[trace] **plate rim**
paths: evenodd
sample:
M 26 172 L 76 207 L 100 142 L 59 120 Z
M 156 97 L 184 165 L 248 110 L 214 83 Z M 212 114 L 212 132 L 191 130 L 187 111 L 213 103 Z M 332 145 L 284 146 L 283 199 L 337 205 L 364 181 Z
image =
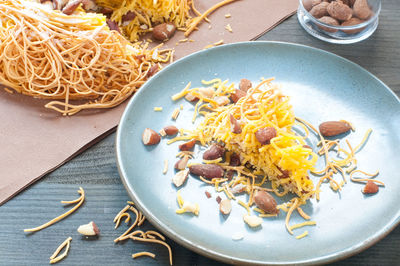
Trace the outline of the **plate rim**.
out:
M 210 50 L 216 50 L 225 49 L 236 46 L 255 46 L 259 45 L 263 46 L 274 45 L 285 46 L 305 49 L 335 57 L 357 68 L 358 71 L 361 71 L 368 75 L 383 86 L 400 105 L 400 98 L 382 81 L 369 71 L 357 64 L 343 57 L 322 49 L 296 43 L 277 41 L 246 41 L 227 44 L 195 52 L 184 57 L 167 66 L 150 78 L 129 101 L 122 115 L 116 131 L 115 150 L 118 171 L 123 184 L 126 190 L 138 209 L 144 214 L 151 224 L 170 238 L 177 243 L 192 251 L 211 259 L 231 264 L 239 263 L 242 265 L 287 265 L 295 263 L 297 265 L 313 265 L 329 263 L 345 259 L 361 252 L 372 246 L 384 238 L 400 224 L 400 207 L 397 213 L 397 217 L 393 217 L 388 223 L 373 235 L 361 242 L 346 249 L 327 255 L 300 261 L 292 261 L 272 262 L 251 260 L 232 257 L 212 250 L 206 247 L 200 246 L 189 239 L 181 236 L 176 232 L 172 230 L 162 222 L 146 208 L 142 202 L 134 192 L 134 189 L 129 185 L 126 174 L 123 169 L 122 156 L 120 147 L 121 143 L 121 129 L 128 114 L 128 111 L 137 99 L 147 87 L 151 80 L 156 79 L 161 73 L 166 71 L 170 68 L 200 54 L 206 53 Z

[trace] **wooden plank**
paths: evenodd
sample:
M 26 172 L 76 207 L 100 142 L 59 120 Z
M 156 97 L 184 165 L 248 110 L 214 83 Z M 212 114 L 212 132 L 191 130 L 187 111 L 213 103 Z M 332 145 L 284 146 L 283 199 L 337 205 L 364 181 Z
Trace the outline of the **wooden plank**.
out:
M 123 223 L 119 229 L 114 230 L 113 219 L 129 198 L 120 180 L 115 161 L 114 149 L 115 133 L 101 142 L 64 165 L 16 197 L 0 207 L 0 265 L 44 265 L 48 263 L 49 257 L 59 244 L 69 236 L 73 238 L 69 255 L 60 265 L 122 265 L 126 264 L 147 265 L 168 265 L 168 252 L 164 247 L 151 244 L 134 243 L 130 241 L 115 245 L 113 241 L 126 227 Z M 306 33 L 297 22 L 295 15 L 259 39 L 292 42 L 307 45 L 327 50 L 351 60 L 365 68 L 386 83 L 396 94 L 400 96 L 400 16 L 398 16 L 399 4 L 396 0 L 384 1 L 377 32 L 369 39 L 357 44 L 347 45 L 337 45 L 325 43 L 314 38 Z M 380 242 L 361 253 L 331 265 L 397 265 L 400 260 L 400 227 L 398 227 Z M 65 211 L 60 201 L 78 198 L 77 188 L 83 186 L 87 194 L 87 201 L 76 213 L 46 229 L 32 234 L 25 234 L 22 229 L 39 225 Z M 173 249 L 175 265 L 222 265 L 222 264 L 194 253 L 169 240 L 168 242 Z M 85 240 L 76 231 L 77 227 L 92 220 L 100 226 L 101 236 L 96 240 Z M 139 258 L 133 261 L 130 254 L 144 250 L 154 252 L 157 258 Z M 148 224 L 143 228 L 148 229 L 154 228 Z

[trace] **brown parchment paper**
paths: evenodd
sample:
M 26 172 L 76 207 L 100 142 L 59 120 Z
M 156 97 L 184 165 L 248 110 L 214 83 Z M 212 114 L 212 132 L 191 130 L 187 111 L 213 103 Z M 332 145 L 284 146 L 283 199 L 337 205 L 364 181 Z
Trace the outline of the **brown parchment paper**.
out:
M 59 114 L 44 108 L 45 101 L 17 94 L 9 94 L 0 87 L 0 205 L 31 184 L 95 143 L 114 131 L 118 123 L 127 102 L 113 109 L 81 112 L 71 117 L 64 117 Z M 223 40 L 224 43 L 228 43 L 252 40 L 269 30 L 296 11 L 298 4 L 298 0 L 239 0 L 217 10 L 208 17 L 211 21 L 210 24 L 203 21 L 199 26 L 199 30 L 193 32 L 188 38 L 195 41 L 176 44 L 179 40 L 184 39 L 183 33 L 179 32 L 163 46 L 167 48 L 174 48 L 176 59 L 202 49 L 207 45 Z M 221 0 L 196 0 L 196 8 L 202 12 Z M 229 23 L 233 31 L 229 32 L 224 28 Z M 231 14 L 230 18 L 225 17 L 227 13 Z

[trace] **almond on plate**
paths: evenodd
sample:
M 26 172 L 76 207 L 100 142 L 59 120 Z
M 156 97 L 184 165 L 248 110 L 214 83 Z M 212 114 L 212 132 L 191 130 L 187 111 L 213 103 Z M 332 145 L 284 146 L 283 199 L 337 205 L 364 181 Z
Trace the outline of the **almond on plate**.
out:
M 159 143 L 161 139 L 161 136 L 155 131 L 149 128 L 146 128 L 143 133 L 142 136 L 142 140 L 144 145 L 154 145 Z

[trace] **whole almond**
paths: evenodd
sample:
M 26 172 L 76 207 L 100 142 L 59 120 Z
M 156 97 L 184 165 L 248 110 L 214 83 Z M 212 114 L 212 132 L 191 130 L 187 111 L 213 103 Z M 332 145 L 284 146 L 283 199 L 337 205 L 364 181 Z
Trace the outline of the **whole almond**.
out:
M 177 134 L 179 131 L 179 130 L 176 126 L 172 125 L 170 125 L 163 128 L 163 129 L 166 134 L 170 136 Z
M 277 209 L 277 204 L 274 198 L 268 192 L 260 190 L 258 190 L 254 195 L 254 201 L 257 206 L 257 207 L 261 209 L 267 213 L 272 214 L 277 214 L 279 213 L 279 209 Z
M 204 160 L 214 160 L 223 157 L 224 153 L 225 153 L 225 149 L 221 146 L 217 144 L 212 144 L 209 149 L 204 152 L 203 157 Z
M 246 79 L 241 79 L 239 85 L 239 89 L 246 92 L 252 87 L 252 84 L 250 80 Z
M 354 3 L 353 8 L 353 12 L 355 16 L 363 20 L 365 20 L 369 18 L 371 16 L 372 12 L 372 11 L 369 6 L 367 0 L 356 0 Z
M 155 131 L 149 128 L 146 128 L 143 133 L 142 136 L 142 141 L 144 145 L 154 145 L 159 143 L 161 139 L 161 136 Z
M 224 171 L 222 167 L 218 165 L 214 164 L 196 164 L 198 165 L 193 165 L 189 166 L 190 173 L 196 175 L 201 176 L 208 179 L 216 178 L 220 178 L 224 176 Z
M 232 102 L 236 103 L 239 99 L 245 96 L 246 96 L 247 93 L 245 91 L 237 89 L 236 88 L 234 93 L 231 93 L 230 98 L 232 101 Z
M 353 11 L 350 7 L 346 5 L 341 2 L 337 1 L 332 1 L 327 7 L 327 11 L 328 13 L 331 17 L 341 21 L 345 21 L 350 19 L 352 16 Z
M 176 30 L 176 26 L 172 23 L 163 23 L 158 25 L 153 28 L 153 38 L 160 41 L 164 41 L 170 39 L 174 34 Z
M 230 213 L 232 208 L 231 201 L 229 199 L 226 199 L 222 200 L 219 204 L 219 208 L 221 213 L 225 215 L 229 214 Z
M 374 194 L 378 192 L 379 190 L 379 189 L 378 185 L 374 183 L 375 182 L 368 180 L 362 191 L 365 194 Z
M 236 119 L 231 113 L 230 116 L 230 120 L 231 128 L 231 132 L 235 134 L 240 134 L 242 131 L 241 127 L 239 123 Z
M 194 139 L 190 141 L 182 144 L 180 146 L 179 144 L 179 149 L 182 151 L 188 151 L 192 150 L 196 143 L 196 140 Z
M 318 19 L 319 21 L 324 23 L 327 24 L 334 26 L 339 26 L 339 22 L 335 19 L 331 17 L 327 16 L 324 16 Z M 333 33 L 337 32 L 339 30 L 332 28 L 321 25 L 318 25 L 319 28 L 325 31 Z
M 277 132 L 275 128 L 273 127 L 264 127 L 266 128 L 259 129 L 255 134 L 257 140 L 263 145 L 265 145 L 270 144 L 270 140 L 275 137 L 277 136 Z
M 252 216 L 248 214 L 244 214 L 243 219 L 245 222 L 246 223 L 251 227 L 257 227 L 261 225 L 263 220 L 260 217 L 256 216 Z
M 365 21 L 355 17 L 352 17 L 352 18 L 348 20 L 343 22 L 341 25 L 342 26 L 351 26 L 360 24 L 364 22 Z M 366 27 L 364 27 L 360 28 L 351 30 L 341 30 L 344 32 L 348 34 L 352 34 L 357 33 L 363 30 Z
M 321 3 L 315 6 L 309 11 L 310 15 L 311 15 L 316 18 L 320 18 L 324 16 L 328 15 L 327 8 L 327 6 L 330 4 L 326 2 L 321 2 Z
M 323 1 L 321 0 L 303 0 L 302 3 L 304 7 L 307 11 L 310 11 L 312 7 L 321 3 Z
M 351 125 L 348 123 L 344 121 L 326 121 L 328 122 L 324 122 L 319 125 L 319 130 L 322 135 L 326 137 L 334 136 L 347 132 L 352 129 Z

